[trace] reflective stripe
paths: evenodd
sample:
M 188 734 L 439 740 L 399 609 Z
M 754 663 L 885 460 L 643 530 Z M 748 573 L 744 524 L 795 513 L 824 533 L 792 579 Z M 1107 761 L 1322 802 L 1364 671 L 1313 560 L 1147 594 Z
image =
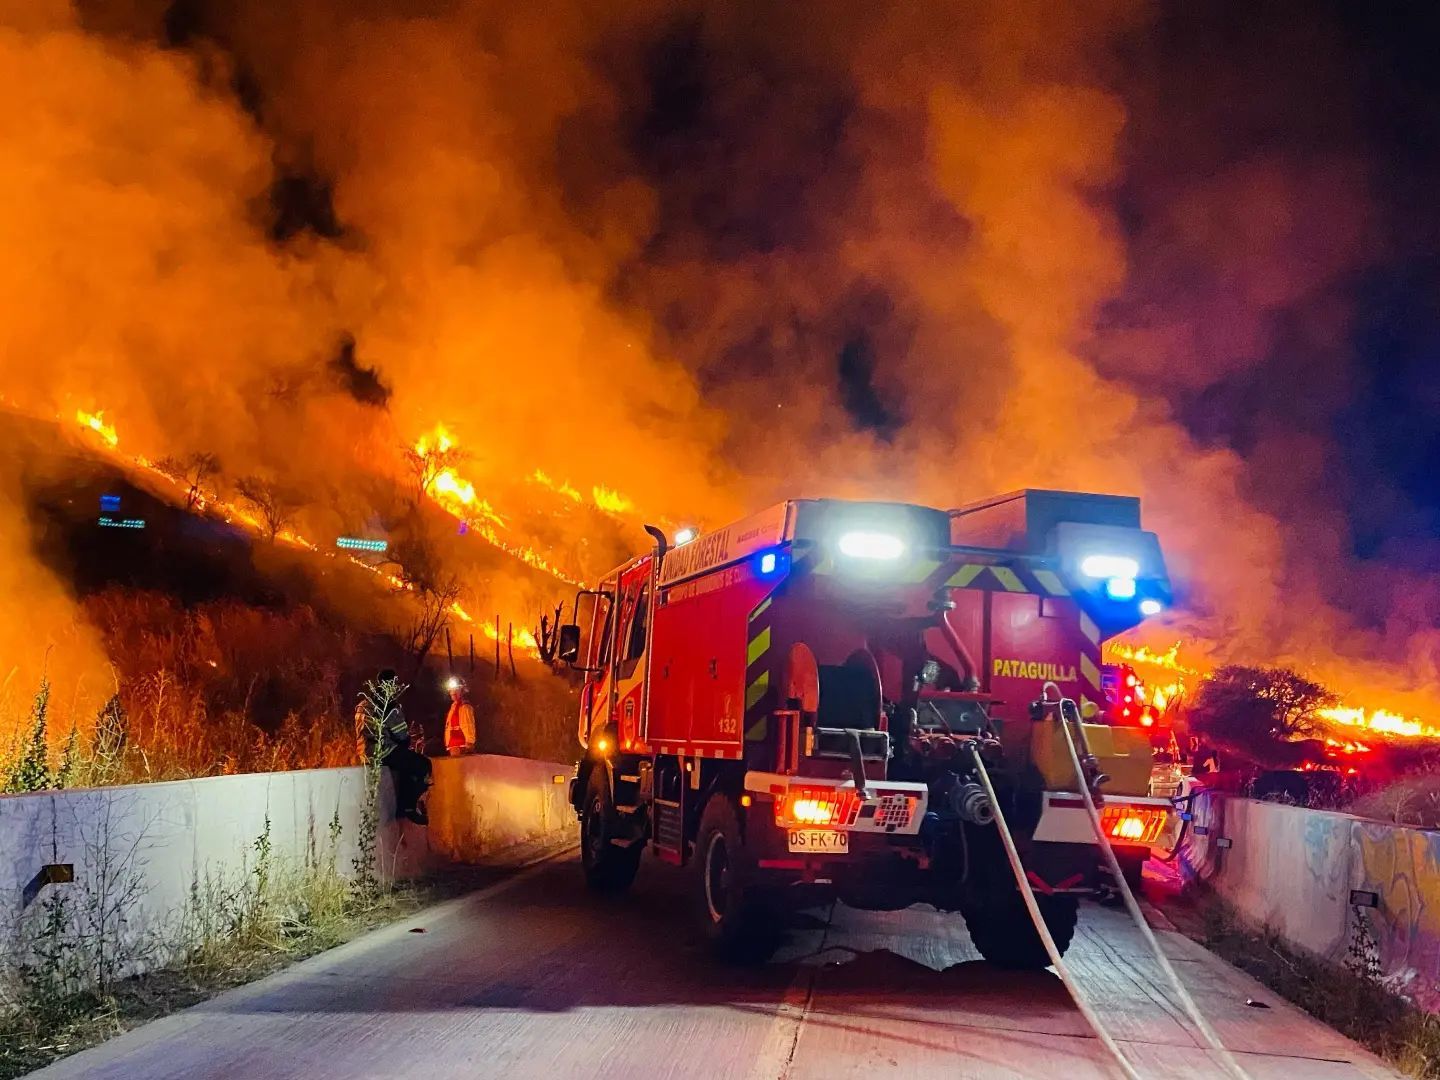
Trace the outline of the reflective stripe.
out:
M 770 675 L 768 671 L 762 671 L 749 685 L 746 692 L 746 710 L 752 709 L 761 699 L 769 687 Z
M 1070 595 L 1069 591 L 1057 575 L 1053 571 L 1042 569 L 1037 569 L 1032 572 L 1034 576 L 1050 595 L 1057 596 L 1066 596 Z
M 1082 653 L 1080 660 L 1081 671 L 1085 678 L 1098 693 L 1101 686 L 1101 677 L 1098 668 L 1088 655 Z
M 758 659 L 762 657 L 769 648 L 771 643 L 771 629 L 767 626 L 749 642 L 747 653 L 747 666 L 754 664 Z
M 986 568 L 984 564 L 966 564 L 959 567 L 945 584 L 950 587 L 966 587 Z
M 1098 646 L 1100 643 L 1100 631 L 1097 625 L 1088 616 L 1085 612 L 1081 611 L 1079 614 L 1080 626 L 1082 633 L 1094 644 Z
M 1014 593 L 1023 593 L 1028 591 L 1017 575 L 1010 568 L 1002 566 L 991 566 L 991 571 L 1007 591 Z
M 749 614 L 749 621 L 753 621 L 757 619 L 768 609 L 772 602 L 773 597 L 767 597 Z

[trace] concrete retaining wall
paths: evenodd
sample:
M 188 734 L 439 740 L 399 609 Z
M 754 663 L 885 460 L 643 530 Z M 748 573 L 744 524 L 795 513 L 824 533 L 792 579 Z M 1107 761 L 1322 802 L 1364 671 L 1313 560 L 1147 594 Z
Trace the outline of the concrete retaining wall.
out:
M 1431 1012 L 1440 1012 L 1440 832 L 1387 825 L 1342 814 L 1238 798 L 1201 790 L 1196 798 L 1194 820 L 1181 854 L 1182 866 L 1188 877 L 1207 882 L 1249 921 L 1271 927 L 1293 945 L 1336 963 L 1345 962 L 1353 944 L 1364 948 L 1368 937 L 1385 982 Z M 1351 890 L 1376 893 L 1378 908 L 1351 907 Z M 1228 837 L 1229 849 L 1217 842 Z
M 442 859 L 462 863 L 476 861 L 509 844 L 567 834 L 577 835 L 575 816 L 567 801 L 568 783 L 574 769 L 560 764 L 492 755 L 475 755 L 434 760 L 434 785 L 427 800 L 430 824 L 427 831 L 430 850 Z
M 270 858 L 278 865 L 333 857 L 340 872 L 350 875 L 355 855 L 364 788 L 364 770 L 352 768 L 228 776 L 155 784 L 0 797 L 0 950 L 11 954 L 24 920 L 36 911 L 35 901 L 57 890 L 69 890 L 79 905 L 98 892 L 127 897 L 106 924 L 122 921 L 127 935 L 172 940 L 197 884 L 238 881 L 256 865 L 256 842 L 269 825 Z M 384 778 L 380 863 L 382 872 L 395 877 L 415 876 L 442 864 L 491 856 L 509 845 L 558 835 L 575 824 L 564 803 L 568 766 L 494 756 L 435 761 L 435 784 L 429 798 L 434 828 L 393 821 L 388 774 Z M 46 864 L 69 864 L 76 878 L 74 884 L 44 884 L 39 876 Z M 331 841 L 331 822 L 339 817 L 338 841 Z

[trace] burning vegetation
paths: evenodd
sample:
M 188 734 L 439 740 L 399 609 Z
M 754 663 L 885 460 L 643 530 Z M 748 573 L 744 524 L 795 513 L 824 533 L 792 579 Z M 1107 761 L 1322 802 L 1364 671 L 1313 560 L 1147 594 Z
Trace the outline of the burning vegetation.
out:
M 1342 284 L 1369 265 L 1375 226 L 1364 175 L 1340 140 L 1299 153 L 1279 135 L 1237 160 L 1222 117 L 1256 117 L 1257 97 L 1206 77 L 1206 26 L 1153 36 L 1145 3 L 1098 3 L 1055 17 L 1052 5 L 990 2 L 945 9 L 787 4 L 742 20 L 725 4 L 548 5 L 524 12 L 462 0 L 416 14 L 403 4 L 80 4 L 46 1 L 0 9 L 0 88 L 9 104 L 9 165 L 0 169 L 0 236 L 8 249 L 0 401 L 9 414 L 57 422 L 149 493 L 301 559 L 334 588 L 363 576 L 410 606 L 405 638 L 433 651 L 448 627 L 531 651 L 534 616 L 635 548 L 643 522 L 715 524 L 782 497 L 828 494 L 954 504 L 1022 485 L 1141 494 L 1183 591 L 1160 632 L 1184 639 L 1186 660 L 1131 645 L 1163 704 L 1193 695 L 1199 675 L 1231 662 L 1292 666 L 1341 693 L 1324 718 L 1337 739 L 1434 737 L 1440 689 L 1440 600 L 1431 547 L 1398 536 L 1369 559 L 1355 556 L 1325 425 L 1348 402 Z M 44 549 L 30 474 L 13 458 L 0 468 L 0 586 L 26 614 L 25 630 L 0 634 L 0 668 L 21 707 L 43 671 L 83 686 L 90 715 L 110 696 L 113 637 Z M 1228 439 L 1214 418 L 1250 379 L 1309 388 Z M 1313 69 L 1275 72 L 1274 57 L 1317 52 L 1268 48 L 1231 58 L 1238 70 L 1314 87 Z M 386 552 L 334 549 L 340 536 L 387 543 Z M 1175 123 L 1176 79 L 1196 119 Z

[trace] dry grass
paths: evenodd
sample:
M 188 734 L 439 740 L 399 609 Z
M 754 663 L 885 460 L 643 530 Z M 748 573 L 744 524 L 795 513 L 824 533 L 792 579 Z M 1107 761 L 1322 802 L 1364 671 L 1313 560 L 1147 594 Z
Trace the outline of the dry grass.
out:
M 1347 812 L 1374 819 L 1402 825 L 1433 829 L 1440 828 L 1440 766 L 1432 764 L 1409 775 L 1402 776 L 1361 796 L 1345 807 Z
M 211 775 L 357 765 L 352 716 L 358 690 L 380 667 L 414 670 L 394 641 L 360 635 L 304 606 L 260 607 L 226 599 L 186 607 L 166 593 L 111 589 L 86 599 L 87 614 L 103 632 L 114 666 L 118 729 L 101 738 L 95 699 L 86 700 L 56 672 L 57 691 L 51 698 L 48 739 L 52 767 L 58 771 L 73 730 L 78 752 L 66 786 L 80 787 L 179 779 Z M 571 760 L 576 754 L 577 697 L 572 681 L 527 658 L 519 664 L 520 678 L 483 671 L 471 685 L 481 751 L 550 760 Z M 32 688 L 7 686 L 0 700 L 0 776 L 7 775 L 29 743 Z M 448 703 L 439 670 L 420 672 L 403 701 L 408 716 L 426 726 L 431 753 L 443 747 L 442 723 Z

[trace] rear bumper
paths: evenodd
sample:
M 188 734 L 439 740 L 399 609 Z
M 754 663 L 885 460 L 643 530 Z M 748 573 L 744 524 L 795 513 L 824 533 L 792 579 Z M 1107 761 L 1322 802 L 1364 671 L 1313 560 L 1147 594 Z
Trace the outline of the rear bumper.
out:
M 1156 842 L 1170 834 L 1177 813 L 1170 799 L 1142 796 L 1106 795 L 1101 808 L 1102 816 L 1112 816 L 1128 809 L 1134 811 L 1133 817 L 1145 822 L 1146 830 L 1140 837 L 1122 835 L 1106 830 L 1112 846 L 1129 850 L 1164 850 L 1164 845 Z M 1038 842 L 1092 845 L 1096 843 L 1095 833 L 1083 800 L 1080 795 L 1062 792 L 1046 792 L 1042 802 L 1041 816 L 1033 838 Z
M 862 802 L 855 820 L 842 827 L 853 834 L 867 834 L 914 836 L 918 834 L 928 806 L 928 788 L 923 783 L 881 780 L 867 783 L 866 797 Z M 839 791 L 855 791 L 855 784 L 851 780 L 750 771 L 745 774 L 744 790 L 754 796 L 757 806 L 768 803 L 764 810 L 773 814 L 773 803 L 787 794 L 792 787 L 833 789 Z

